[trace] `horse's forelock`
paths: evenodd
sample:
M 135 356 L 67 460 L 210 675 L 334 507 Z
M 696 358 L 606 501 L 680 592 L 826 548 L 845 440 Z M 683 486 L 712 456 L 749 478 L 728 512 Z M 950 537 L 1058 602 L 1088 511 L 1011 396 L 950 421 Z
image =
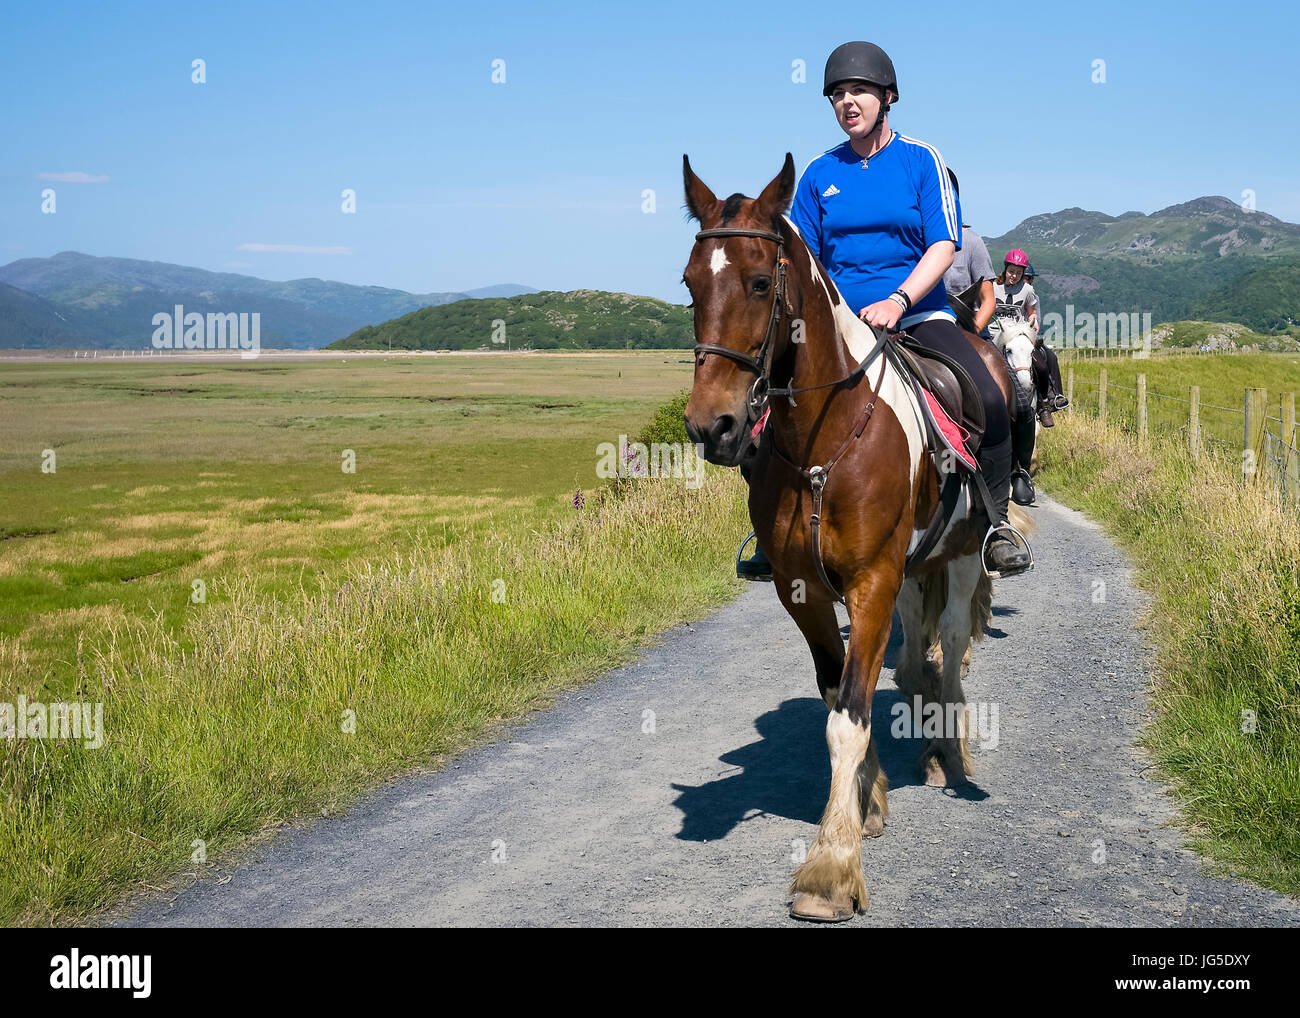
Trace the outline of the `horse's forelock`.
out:
M 743 203 L 749 199 L 743 193 L 733 193 L 724 202 L 721 212 L 721 223 L 724 225 L 730 222 L 740 211 Z
M 746 203 L 751 203 L 755 201 L 748 196 L 738 192 L 729 196 L 723 204 L 720 213 L 720 225 L 726 226 L 741 213 Z M 775 232 L 780 233 L 785 217 L 779 213 L 774 213 L 769 222 L 763 225 Z

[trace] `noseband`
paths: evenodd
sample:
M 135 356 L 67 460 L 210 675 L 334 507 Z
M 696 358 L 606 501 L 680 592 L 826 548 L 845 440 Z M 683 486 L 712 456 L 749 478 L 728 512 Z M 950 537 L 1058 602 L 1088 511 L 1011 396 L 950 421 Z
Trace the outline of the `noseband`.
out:
M 772 241 L 777 244 L 777 256 L 774 271 L 772 308 L 767 328 L 756 357 L 731 348 L 715 344 L 697 344 L 693 350 L 698 364 L 709 354 L 721 355 L 739 363 L 757 376 L 747 395 L 747 413 L 750 423 L 757 421 L 768 403 L 772 362 L 782 309 L 792 315 L 793 310 L 788 301 L 786 275 L 789 260 L 784 256 L 784 241 L 777 232 L 740 228 L 717 228 L 698 232 L 695 238 L 697 242 L 715 238 L 746 237 Z

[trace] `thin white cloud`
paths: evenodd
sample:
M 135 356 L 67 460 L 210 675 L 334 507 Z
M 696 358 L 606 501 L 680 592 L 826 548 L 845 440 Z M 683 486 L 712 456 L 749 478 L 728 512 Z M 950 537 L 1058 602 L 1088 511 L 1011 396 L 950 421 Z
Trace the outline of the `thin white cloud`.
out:
M 254 252 L 337 255 L 351 255 L 351 248 L 344 246 L 316 246 L 254 243 L 239 244 L 237 250 Z
M 68 172 L 42 172 L 38 174 L 38 179 L 64 183 L 105 183 L 111 179 L 106 175 L 89 174 L 79 171 L 70 171 Z

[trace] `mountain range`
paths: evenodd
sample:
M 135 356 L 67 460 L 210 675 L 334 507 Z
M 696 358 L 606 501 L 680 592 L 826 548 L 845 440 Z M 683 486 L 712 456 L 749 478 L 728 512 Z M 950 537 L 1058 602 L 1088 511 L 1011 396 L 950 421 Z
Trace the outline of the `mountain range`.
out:
M 564 292 L 544 291 L 514 297 L 471 300 L 424 308 L 376 326 L 368 326 L 330 345 L 332 349 L 423 349 L 427 350 L 500 349 L 646 349 L 689 348 L 694 344 L 693 315 L 688 308 L 650 297 L 590 290 Z
M 181 304 L 187 312 L 260 312 L 262 347 L 459 349 L 495 346 L 490 323 L 503 321 L 509 346 L 603 348 L 691 346 L 689 310 L 654 298 L 587 290 L 541 293 L 529 287 L 506 283 L 465 292 L 414 293 L 374 286 L 360 286 L 312 278 L 280 282 L 165 263 L 64 252 L 49 258 L 22 259 L 0 267 L 0 348 L 63 347 L 138 348 L 150 346 L 153 316 Z M 1211 195 L 1149 213 L 1131 211 L 1116 215 L 1075 208 L 1030 217 L 1000 237 L 985 238 L 997 269 L 1007 249 L 1025 248 L 1037 272 L 1035 283 L 1046 312 L 1105 313 L 1150 313 L 1154 324 L 1180 321 L 1235 322 L 1260 332 L 1300 335 L 1300 226 Z
M 419 308 L 467 299 L 511 296 L 534 291 L 518 284 L 500 284 L 470 291 L 417 294 L 375 286 L 360 286 L 312 278 L 280 282 L 159 262 L 62 252 L 52 257 L 24 259 L 0 267 L 0 348 L 60 347 L 139 348 L 151 345 L 153 315 L 172 311 L 176 304 L 200 313 L 261 312 L 261 345 L 278 348 L 319 348 L 364 326 L 397 317 Z
M 1192 319 L 1237 322 L 1261 331 L 1284 331 L 1300 324 L 1300 227 L 1263 212 L 1248 210 L 1224 197 L 1203 197 L 1146 214 L 1131 211 L 1116 215 L 1074 208 L 1028 218 L 1006 234 L 985 240 L 997 269 L 1008 249 L 1025 248 L 1038 274 L 1034 284 L 1048 311 L 1073 303 L 1076 313 L 1150 312 L 1155 323 Z

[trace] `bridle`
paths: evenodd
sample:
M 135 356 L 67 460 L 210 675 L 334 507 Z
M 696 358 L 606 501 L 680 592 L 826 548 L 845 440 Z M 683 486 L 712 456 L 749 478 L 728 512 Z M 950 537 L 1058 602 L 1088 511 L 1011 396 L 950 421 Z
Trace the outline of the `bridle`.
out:
M 698 242 L 715 238 L 746 237 L 771 241 L 777 244 L 777 255 L 773 275 L 773 301 L 767 328 L 756 357 L 734 349 L 716 344 L 697 344 L 693 350 L 698 364 L 709 354 L 717 354 L 735 361 L 751 371 L 757 376 L 750 388 L 746 400 L 748 421 L 751 426 L 760 418 L 771 394 L 770 375 L 782 309 L 788 314 L 794 314 L 787 293 L 786 276 L 789 260 L 784 253 L 784 240 L 779 233 L 764 230 L 726 227 L 699 231 L 694 239 Z
M 1009 347 L 1006 347 L 1003 352 L 1008 366 L 1013 373 L 1018 372 L 1022 372 L 1032 376 L 1032 364 L 1029 366 L 1017 366 L 1011 363 L 1011 352 Z M 994 317 L 1009 319 L 1017 324 L 1024 323 L 1025 320 L 1018 311 L 1014 314 L 1003 315 Z
M 771 241 L 777 244 L 777 255 L 773 273 L 773 302 L 766 331 L 756 356 L 716 344 L 698 344 L 693 348 L 697 364 L 703 363 L 703 357 L 711 353 L 726 357 L 742 365 L 757 376 L 750 388 L 746 400 L 748 421 L 751 426 L 761 417 L 771 396 L 786 396 L 795 407 L 794 394 L 834 387 L 847 383 L 864 373 L 868 364 L 883 346 L 887 334 L 880 330 L 874 348 L 849 373 L 834 381 L 812 386 L 772 388 L 770 376 L 782 310 L 788 315 L 794 315 L 787 288 L 787 271 L 790 261 L 785 255 L 783 237 L 775 232 L 756 229 L 723 227 L 699 231 L 695 237 L 696 242 L 715 238 L 746 237 Z

